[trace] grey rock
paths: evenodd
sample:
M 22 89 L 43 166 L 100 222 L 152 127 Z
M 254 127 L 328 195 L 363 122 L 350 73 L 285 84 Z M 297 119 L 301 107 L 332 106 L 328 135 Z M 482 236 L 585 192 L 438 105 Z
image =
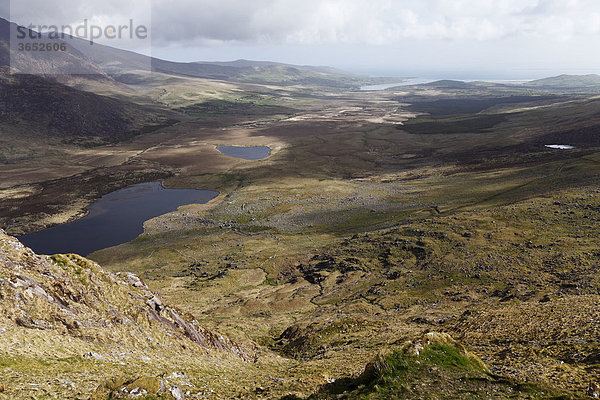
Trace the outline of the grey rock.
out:
M 175 400 L 185 400 L 185 396 L 183 392 L 179 387 L 175 386 L 174 386 L 170 388 L 170 392 L 172 396 L 173 396 Z

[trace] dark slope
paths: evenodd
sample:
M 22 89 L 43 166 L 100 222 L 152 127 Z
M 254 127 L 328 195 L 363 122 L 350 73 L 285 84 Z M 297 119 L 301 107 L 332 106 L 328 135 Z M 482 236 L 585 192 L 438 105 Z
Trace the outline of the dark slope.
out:
M 150 112 L 138 106 L 118 100 L 78 90 L 42 77 L 30 75 L 10 75 L 4 70 L 0 75 L 0 125 L 16 129 L 25 123 L 31 133 L 64 138 L 84 138 L 105 141 L 114 141 L 123 139 L 139 133 L 142 125 L 160 120 Z
M 3 129 L 3 140 L 15 134 L 21 135 L 25 133 L 30 137 L 56 137 L 86 145 L 118 141 L 152 130 L 152 126 L 160 125 L 166 122 L 166 118 L 155 111 L 121 100 L 79 90 L 63 84 L 73 77 L 65 75 L 55 75 L 56 71 L 72 71 L 84 73 L 86 77 L 95 81 L 112 85 L 117 83 L 83 54 L 69 46 L 66 52 L 46 52 L 41 57 L 33 56 L 28 52 L 14 56 L 11 64 L 9 43 L 11 23 L 0 18 L 0 125 Z M 14 74 L 20 70 L 36 74 Z

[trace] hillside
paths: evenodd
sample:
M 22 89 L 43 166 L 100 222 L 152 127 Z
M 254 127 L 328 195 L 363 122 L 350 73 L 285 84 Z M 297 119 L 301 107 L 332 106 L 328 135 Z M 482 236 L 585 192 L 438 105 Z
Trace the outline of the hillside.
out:
M 565 89 L 584 88 L 596 88 L 600 87 L 600 76 L 595 74 L 581 75 L 568 75 L 564 74 L 558 76 L 541 79 L 525 83 L 524 86 L 543 88 Z
M 210 364 L 219 359 L 235 363 L 250 363 L 255 357 L 253 347 L 243 346 L 218 333 L 205 328 L 190 316 L 165 303 L 136 276 L 128 273 L 114 274 L 105 271 L 95 263 L 75 255 L 38 256 L 15 239 L 0 231 L 0 298 L 3 304 L 0 313 L 0 366 L 0 396 L 23 396 L 29 394 L 35 397 L 48 393 L 61 398 L 70 398 L 99 389 L 96 398 L 108 398 L 108 386 L 101 386 L 102 381 L 132 384 L 135 380 L 121 377 L 150 375 L 147 379 L 138 382 L 139 388 L 151 394 L 160 370 L 179 368 L 179 360 L 193 365 Z M 159 388 L 164 387 L 165 394 L 183 377 L 171 379 L 172 387 L 163 376 Z M 86 370 L 94 371 L 93 376 L 87 376 Z M 135 384 L 128 389 L 133 392 Z
M 236 82 L 266 84 L 296 85 L 303 84 L 345 88 L 356 87 L 364 83 L 379 82 L 383 79 L 356 75 L 332 68 L 327 67 L 299 66 L 280 63 L 243 60 L 228 62 L 179 62 L 169 61 L 103 45 L 97 43 L 90 47 L 87 41 L 76 38 L 65 38 L 68 44 L 82 54 L 105 73 L 119 80 L 129 83 L 136 83 L 137 79 L 147 78 L 147 72 L 156 72 L 169 75 Z
M 518 354 L 523 345 L 509 338 L 495 318 L 508 326 L 518 323 L 519 312 L 530 313 L 541 307 L 564 307 L 562 295 L 539 301 L 545 291 L 526 296 L 509 282 L 507 292 L 516 296 L 508 303 L 493 292 L 486 300 L 483 287 L 494 287 L 492 275 L 478 278 L 464 278 L 451 269 L 467 267 L 446 265 L 436 241 L 458 241 L 459 235 L 446 234 L 439 224 L 432 233 L 425 224 L 414 232 L 391 230 L 355 238 L 311 260 L 310 264 L 282 276 L 274 293 L 255 283 L 231 296 L 223 292 L 213 304 L 215 317 L 230 321 L 221 326 L 236 335 L 235 341 L 214 329 L 215 322 L 200 323 L 151 290 L 141 278 L 129 272 L 109 273 L 92 261 L 76 255 L 39 256 L 0 230 L 0 362 L 0 398 L 45 398 L 106 400 L 115 398 L 180 399 L 229 398 L 341 399 L 383 399 L 401 395 L 405 399 L 441 398 L 456 399 L 487 399 L 492 392 L 497 399 L 582 399 L 579 393 L 554 387 L 547 382 L 563 376 L 578 380 L 585 379 L 585 367 L 598 362 L 595 353 L 556 369 L 549 367 L 549 354 L 562 358 L 570 345 L 555 341 L 543 354 Z M 315 295 L 313 311 L 304 310 L 299 321 L 289 326 L 269 345 L 259 333 L 273 324 L 274 330 L 285 320 L 283 303 L 301 305 L 302 297 Z M 231 285 L 243 285 L 243 279 L 230 280 L 233 274 L 240 276 L 252 271 L 242 269 L 206 280 L 201 291 L 194 283 L 187 294 L 202 302 Z M 241 334 L 230 326 L 238 312 L 225 303 L 232 302 L 252 310 L 252 303 L 267 300 L 270 313 L 246 315 L 248 334 Z M 590 311 L 593 300 L 585 287 L 581 302 L 573 292 L 563 294 L 577 307 L 564 317 L 573 318 L 572 312 Z M 485 361 L 441 329 L 460 336 L 485 356 Z M 548 336 L 558 334 L 557 315 L 550 315 Z M 526 338 L 536 334 L 530 322 L 519 329 Z M 294 293 L 286 298 L 273 301 L 268 298 L 279 291 Z M 592 343 L 580 346 L 584 356 L 596 347 Z M 570 329 L 578 331 L 586 318 L 579 317 Z M 252 332 L 256 319 L 265 319 L 265 325 Z M 441 274 L 452 274 L 457 281 L 450 285 Z M 415 232 L 421 232 L 421 243 L 413 244 Z M 391 250 L 404 237 L 402 250 Z M 411 253 L 416 259 L 393 259 Z M 321 295 L 306 286 L 321 286 Z M 427 306 L 434 300 L 443 307 Z M 427 287 L 431 295 L 418 294 Z M 455 223 L 469 224 L 478 222 L 462 220 Z M 464 296 L 473 296 L 470 306 Z M 398 304 L 404 304 L 402 313 L 398 313 Z M 249 338 L 258 337 L 260 346 Z M 540 369 L 528 367 L 533 361 Z M 413 278 L 405 269 L 414 269 Z
M 96 65 L 85 57 L 82 53 L 70 46 L 66 46 L 66 51 L 54 51 L 38 52 L 14 51 L 17 49 L 12 49 L 13 53 L 11 58 L 10 38 L 11 30 L 16 30 L 17 25 L 6 20 L 0 17 L 0 66 L 6 67 L 10 65 L 14 72 L 24 72 L 29 74 L 52 75 L 60 74 L 67 75 L 89 75 L 101 80 L 110 80 L 110 78 Z M 52 39 L 52 43 L 64 43 L 60 40 Z M 31 32 L 28 28 L 26 32 Z
M 344 88 L 356 87 L 366 83 L 376 83 L 383 80 L 356 75 L 329 67 L 299 66 L 280 63 L 243 60 L 228 62 L 173 62 L 107 46 L 97 43 L 90 45 L 88 41 L 73 37 L 66 37 L 62 40 L 46 39 L 58 43 L 65 43 L 67 51 L 37 53 L 13 51 L 12 60 L 10 53 L 10 29 L 17 29 L 15 24 L 0 18 L 0 65 L 8 66 L 10 62 L 14 71 L 48 75 L 61 74 L 63 79 L 73 79 L 68 76 L 85 76 L 106 81 L 110 85 L 113 78 L 126 83 L 135 83 L 148 78 L 148 72 L 154 72 L 185 77 L 220 80 L 245 83 L 293 85 L 317 85 Z
M 119 141 L 142 133 L 167 122 L 167 117 L 143 107 L 125 101 L 78 90 L 54 81 L 42 77 L 30 75 L 11 75 L 0 70 L 0 124 L 7 133 L 25 134 L 30 137 L 38 136 L 42 138 L 53 137 L 72 142 L 77 142 L 87 145 Z

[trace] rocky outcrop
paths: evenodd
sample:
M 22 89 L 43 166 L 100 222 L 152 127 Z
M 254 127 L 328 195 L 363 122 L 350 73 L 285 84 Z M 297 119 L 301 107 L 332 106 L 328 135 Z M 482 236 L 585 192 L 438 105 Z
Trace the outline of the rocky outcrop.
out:
M 161 346 L 172 349 L 192 347 L 203 353 L 219 353 L 226 357 L 230 356 L 248 361 L 254 360 L 255 356 L 251 347 L 244 348 L 223 335 L 203 327 L 191 316 L 163 302 L 158 295 L 150 290 L 143 280 L 131 273 L 114 274 L 104 270 L 94 262 L 74 254 L 47 256 L 39 256 L 12 237 L 0 230 L 0 300 L 2 304 L 0 311 L 0 326 L 13 329 L 42 330 L 99 344 L 115 343 L 140 349 Z

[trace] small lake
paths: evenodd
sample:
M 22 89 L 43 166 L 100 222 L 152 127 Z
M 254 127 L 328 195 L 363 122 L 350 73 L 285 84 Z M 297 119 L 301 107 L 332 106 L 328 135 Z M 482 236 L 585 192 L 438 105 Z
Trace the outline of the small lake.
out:
M 227 156 L 249 160 L 258 160 L 263 159 L 269 156 L 272 150 L 267 146 L 217 146 L 217 150 L 223 154 Z
M 200 204 L 205 203 L 218 196 L 219 192 L 207 190 L 179 189 L 165 189 L 160 182 L 149 182 L 130 186 L 105 195 L 88 207 L 88 215 L 78 220 L 21 236 L 19 240 L 39 254 L 76 253 L 84 256 L 101 249 L 121 244 L 133 240 L 143 232 L 143 223 L 147 220 L 166 213 L 174 211 L 180 206 L 190 204 Z
M 573 149 L 576 147 L 569 145 L 564 145 L 560 144 L 554 145 L 554 144 L 552 145 L 545 145 L 545 147 L 555 149 L 563 149 L 561 150 L 569 149 Z

